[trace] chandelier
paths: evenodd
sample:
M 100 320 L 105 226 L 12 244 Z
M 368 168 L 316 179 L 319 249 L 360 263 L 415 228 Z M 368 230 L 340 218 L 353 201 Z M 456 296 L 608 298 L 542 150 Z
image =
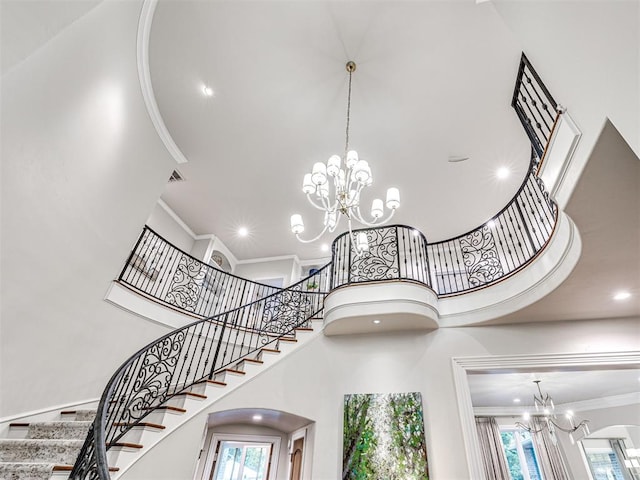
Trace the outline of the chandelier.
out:
M 552 397 L 548 394 L 543 394 L 540 386 L 541 380 L 536 380 L 533 382 L 537 385 L 538 395 L 534 394 L 534 404 L 537 414 L 533 414 L 542 420 L 536 425 L 531 425 L 531 415 L 527 411 L 523 416 L 523 420 L 527 423 L 517 422 L 517 426 L 531 433 L 539 433 L 546 429 L 553 443 L 557 444 L 556 430 L 568 433 L 572 445 L 576 442 L 572 434 L 580 429 L 583 435 L 589 435 L 588 420 L 583 420 L 577 424 L 573 416 L 573 412 L 569 410 L 564 413 L 564 420 L 557 415 Z
M 361 203 L 361 193 L 364 188 L 372 185 L 373 181 L 372 173 L 367 161 L 359 159 L 357 152 L 349 149 L 350 110 L 351 106 L 352 76 L 357 66 L 352 60 L 346 64 L 346 69 L 349 74 L 344 156 L 332 155 L 326 163 L 318 162 L 314 164 L 311 172 L 304 175 L 302 190 L 312 206 L 324 213 L 322 230 L 315 238 L 304 239 L 300 236 L 305 229 L 302 217 L 299 213 L 291 216 L 291 229 L 301 243 L 310 243 L 316 241 L 327 231 L 334 233 L 342 217 L 346 217 L 351 241 L 359 256 L 369 249 L 366 232 L 359 232 L 356 238 L 351 225 L 354 220 L 367 227 L 380 225 L 390 220 L 400 204 L 399 190 L 394 187 L 388 189 L 385 203 L 390 213 L 383 219 L 385 214 L 382 199 L 373 199 L 370 213 L 373 220 L 369 221 L 364 219 L 360 209 Z

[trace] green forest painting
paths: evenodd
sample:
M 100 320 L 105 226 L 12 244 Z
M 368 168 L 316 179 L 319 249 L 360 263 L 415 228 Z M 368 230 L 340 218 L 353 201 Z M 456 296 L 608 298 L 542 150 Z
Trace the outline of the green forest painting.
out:
M 416 392 L 395 394 L 345 394 L 344 405 L 343 449 L 343 461 L 342 480 L 429 480 L 421 394 Z

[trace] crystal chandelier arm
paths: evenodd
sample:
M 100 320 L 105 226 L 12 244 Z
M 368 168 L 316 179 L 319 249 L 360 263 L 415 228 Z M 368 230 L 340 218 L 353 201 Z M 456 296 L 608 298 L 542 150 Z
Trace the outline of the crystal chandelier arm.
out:
M 549 420 L 554 426 L 556 428 L 566 433 L 572 433 L 578 430 L 578 429 L 586 427 L 588 420 L 584 420 L 574 427 L 569 428 L 565 428 L 560 425 L 555 421 L 553 419 L 549 419 Z
M 520 422 L 516 422 L 516 426 L 531 433 L 539 433 L 543 431 L 543 430 L 542 426 L 541 428 L 537 430 L 530 426 L 528 426 Z

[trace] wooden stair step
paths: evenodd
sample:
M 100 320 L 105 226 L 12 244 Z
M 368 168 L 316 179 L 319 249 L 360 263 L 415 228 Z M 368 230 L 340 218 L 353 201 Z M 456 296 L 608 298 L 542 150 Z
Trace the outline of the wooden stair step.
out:
M 143 410 L 166 410 L 181 413 L 186 413 L 187 411 L 188 410 L 178 407 L 166 405 L 162 405 L 164 406 L 159 406 L 154 408 L 152 407 L 148 407 Z
M 250 358 L 246 358 L 237 363 L 246 362 L 257 364 L 263 364 L 264 362 L 264 361 L 256 359 Z
M 218 386 L 223 386 L 221 387 L 227 386 L 227 383 L 221 381 L 215 380 L 205 379 L 207 380 L 204 380 L 197 382 L 197 384 L 204 383 L 210 384 Z
M 299 341 L 295 338 L 289 337 L 281 337 L 280 336 L 279 341 L 292 342 L 296 342 Z
M 225 369 L 220 371 L 220 373 L 224 373 L 225 372 L 240 375 L 244 375 L 247 373 L 241 370 L 237 370 L 229 368 L 227 368 Z
M 29 427 L 30 425 L 30 423 L 18 422 L 14 422 L 9 424 L 9 427 Z
M 259 351 L 262 353 L 262 352 L 278 354 L 282 352 L 281 351 L 277 349 L 267 348 L 263 348 Z
M 207 399 L 207 395 L 191 392 L 182 392 L 175 395 L 176 396 L 185 396 L 192 397 L 200 399 Z
M 293 330 L 297 331 L 314 331 L 313 328 L 309 327 L 298 327 Z
M 53 470 L 53 472 L 71 472 L 73 469 L 73 465 L 54 465 Z M 119 467 L 109 467 L 109 471 L 111 472 L 115 472 L 119 471 Z
M 121 447 L 127 448 L 142 449 L 143 445 L 135 443 L 125 442 L 115 442 L 108 445 L 108 448 Z
M 135 427 L 141 427 L 159 429 L 163 429 L 167 428 L 163 425 L 149 422 L 131 423 L 117 422 L 113 424 L 115 425 L 113 426 Z

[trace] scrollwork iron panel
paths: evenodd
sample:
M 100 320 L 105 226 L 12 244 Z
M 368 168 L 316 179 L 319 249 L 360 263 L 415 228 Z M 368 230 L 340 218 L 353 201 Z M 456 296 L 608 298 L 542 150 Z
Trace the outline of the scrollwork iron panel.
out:
M 386 280 L 399 278 L 400 274 L 399 267 L 397 230 L 395 226 L 366 230 L 369 245 L 369 250 L 362 255 L 358 256 L 354 255 L 350 267 L 350 282 L 358 282 Z
M 499 260 L 495 243 L 489 227 L 485 225 L 467 235 L 460 240 L 464 262 L 470 286 L 475 287 L 483 285 L 496 280 L 504 275 L 502 267 Z
M 206 273 L 202 267 L 202 263 L 190 257 L 182 255 L 166 296 L 166 301 L 170 304 L 190 312 L 194 311 L 200 297 L 201 287 Z

